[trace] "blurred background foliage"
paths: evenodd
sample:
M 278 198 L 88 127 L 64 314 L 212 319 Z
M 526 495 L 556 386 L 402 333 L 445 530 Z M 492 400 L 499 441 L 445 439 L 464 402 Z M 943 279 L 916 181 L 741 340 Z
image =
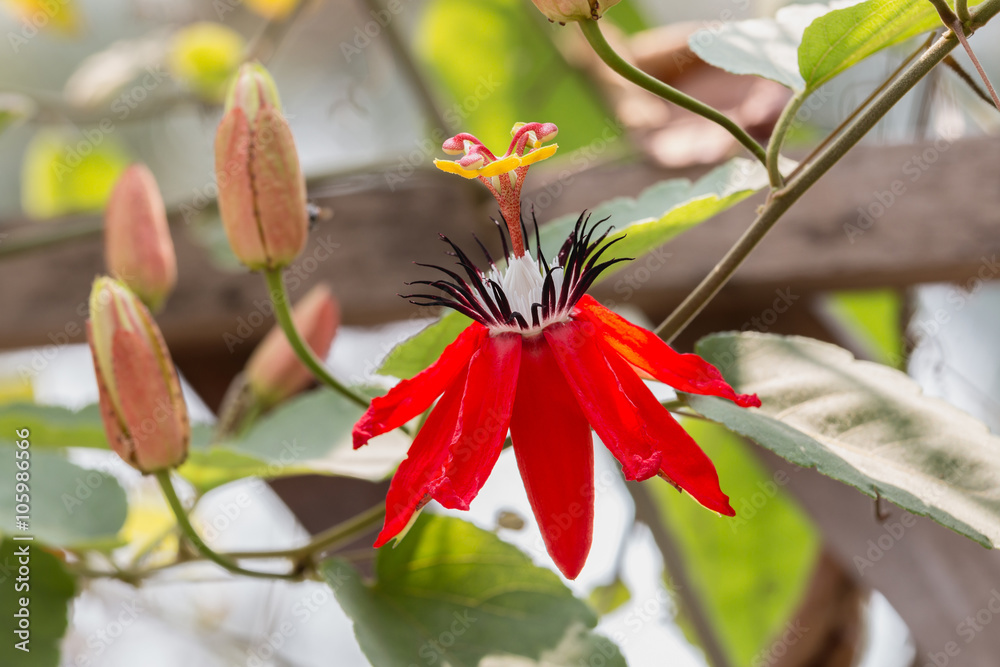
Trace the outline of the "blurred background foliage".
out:
M 206 223 L 189 227 L 207 245 L 227 254 L 213 210 L 212 142 L 227 81 L 244 57 L 261 58 L 275 75 L 308 178 L 314 181 L 365 174 L 379 182 L 387 169 L 425 166 L 439 153 L 440 135 L 461 131 L 476 133 L 495 153 L 505 150 L 513 120 L 552 120 L 559 124 L 560 161 L 565 165 L 616 117 L 597 84 L 568 58 L 577 32 L 547 23 L 526 0 L 409 0 L 380 4 L 378 0 L 306 2 L 291 0 L 218 0 L 211 1 L 132 0 L 4 0 L 0 29 L 10 48 L 0 49 L 0 217 L 5 221 L 44 220 L 100 212 L 119 174 L 131 160 L 147 162 L 155 173 L 169 207 L 194 211 Z M 705 614 L 732 664 L 749 664 L 801 602 L 822 545 L 815 526 L 756 459 L 747 444 L 720 427 L 689 419 L 684 425 L 712 457 L 744 523 L 704 522 L 704 510 L 663 483 L 650 485 L 666 531 L 675 539 L 690 584 L 704 602 Z M 905 301 L 896 290 L 831 293 L 820 310 L 866 357 L 896 367 L 906 366 Z M 625 36 L 674 21 L 713 18 L 728 10 L 730 19 L 770 13 L 782 2 L 713 2 L 698 3 L 624 0 L 604 20 Z M 789 144 L 802 147 L 833 125 L 871 80 L 883 78 L 900 59 L 891 51 L 833 82 L 842 103 L 821 111 L 797 129 Z M 903 106 L 873 134 L 876 141 L 910 141 L 921 138 L 918 102 Z M 618 576 L 592 598 L 592 605 L 609 614 L 627 604 L 629 589 Z M 126 517 L 120 498 L 101 538 L 133 534 L 141 506 Z M 627 134 L 617 133 L 609 159 L 635 159 L 638 154 Z M 31 399 L 30 387 L 0 382 L 0 403 Z M 194 453 L 190 467 L 207 477 L 214 463 Z M 304 400 L 275 420 L 301 421 Z M 247 455 L 246 474 L 259 471 L 262 462 Z M 380 20 L 392 6 L 400 8 L 388 21 Z M 118 487 L 109 485 L 105 493 L 120 495 Z

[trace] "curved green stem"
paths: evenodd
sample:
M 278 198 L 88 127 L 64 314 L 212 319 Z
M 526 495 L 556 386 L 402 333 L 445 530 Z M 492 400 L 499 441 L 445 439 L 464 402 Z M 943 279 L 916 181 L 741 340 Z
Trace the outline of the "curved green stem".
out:
M 264 272 L 276 317 L 286 337 L 296 354 L 305 366 L 322 382 L 345 397 L 364 409 L 369 407 L 370 401 L 337 380 L 327 371 L 322 363 L 302 339 L 294 324 L 291 314 L 287 292 L 284 285 L 281 269 L 269 269 Z
M 244 569 L 234 562 L 212 550 L 201 538 L 194 529 L 182 504 L 173 486 L 169 470 L 162 470 L 155 473 L 156 478 L 173 513 L 181 530 L 202 556 L 229 571 L 235 574 L 257 578 L 296 580 L 301 578 L 299 573 L 278 573 L 264 572 Z
M 697 100 L 683 93 L 663 82 L 645 73 L 623 59 L 610 45 L 605 38 L 596 20 L 578 21 L 584 35 L 595 52 L 610 68 L 629 81 L 664 99 L 701 116 L 723 127 L 741 144 L 755 156 L 761 163 L 766 165 L 766 154 L 764 148 L 736 123 L 716 109 Z
M 768 144 L 766 158 L 766 163 L 770 185 L 773 189 L 780 188 L 784 182 L 779 168 L 780 156 L 780 151 L 786 136 L 799 110 L 808 96 L 805 91 L 800 91 L 790 100 L 783 110 L 775 126 Z
M 968 4 L 967 0 L 956 0 L 955 5 L 956 12 L 963 25 L 967 26 L 971 21 L 971 16 L 968 8 Z
M 911 62 L 919 56 L 933 44 L 936 35 L 932 32 L 922 45 L 915 50 L 875 89 L 836 127 L 804 158 L 803 158 L 787 178 L 791 179 L 796 176 L 832 141 L 841 134 L 843 130 L 851 124 L 860 113 L 866 109 L 871 102 L 875 99 L 909 66 Z
M 881 93 L 877 97 L 864 113 L 851 122 L 837 138 L 782 188 L 774 192 L 748 229 L 705 278 L 671 314 L 656 328 L 656 333 L 667 342 L 672 341 L 718 292 L 728 281 L 750 253 L 785 212 L 824 174 L 846 154 L 909 91 L 960 43 L 954 32 L 946 32 Z M 1000 0 L 986 0 L 973 11 L 971 24 L 973 28 L 982 26 L 1000 11 Z
M 379 504 L 316 535 L 306 544 L 300 547 L 283 550 L 267 551 L 227 552 L 225 556 L 233 558 L 259 559 L 280 558 L 288 558 L 298 562 L 324 550 L 336 547 L 351 542 L 384 519 L 385 513 L 384 504 Z
M 295 572 L 306 572 L 307 559 L 324 550 L 338 547 L 355 539 L 384 518 L 384 505 L 380 504 L 367 510 L 316 535 L 306 544 L 298 548 L 268 551 L 255 551 L 212 553 L 226 563 L 232 565 L 231 561 L 237 559 L 289 559 L 293 561 Z M 88 578 L 113 578 L 132 584 L 136 584 L 152 575 L 159 574 L 165 570 L 203 558 L 209 559 L 239 574 L 247 574 L 251 571 L 241 569 L 233 570 L 215 558 L 211 557 L 199 547 L 200 555 L 190 559 L 183 559 L 139 569 L 134 566 L 126 569 L 97 570 L 81 565 L 72 568 L 78 575 Z M 289 575 L 254 572 L 247 576 L 288 579 L 298 579 L 298 575 Z M 194 533 L 185 532 L 189 537 Z M 372 550 L 365 550 L 366 554 Z

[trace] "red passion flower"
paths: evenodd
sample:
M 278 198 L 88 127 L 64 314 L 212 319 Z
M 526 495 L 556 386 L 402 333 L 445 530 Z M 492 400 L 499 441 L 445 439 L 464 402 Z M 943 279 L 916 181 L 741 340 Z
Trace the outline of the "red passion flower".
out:
M 388 491 L 385 524 L 375 544 L 376 548 L 403 534 L 419 510 L 433 498 L 446 508 L 467 510 L 495 466 L 509 430 L 518 467 L 549 553 L 566 578 L 577 577 L 591 548 L 594 510 L 592 428 L 620 463 L 628 480 L 644 480 L 658 474 L 706 507 L 726 516 L 735 515 L 710 459 L 653 395 L 636 372 L 636 368 L 682 392 L 720 396 L 745 407 L 761 405 L 756 396 L 736 394 L 717 369 L 695 354 L 679 354 L 651 332 L 633 325 L 585 294 L 602 271 L 623 259 L 601 260 L 603 254 L 623 236 L 607 241 L 610 228 L 600 235 L 583 215 L 551 264 L 542 255 L 536 226 L 536 257 L 526 252 L 526 233 L 517 203 L 527 166 L 554 153 L 555 145 L 540 146 L 557 133 L 554 124 L 516 124 L 508 154 L 498 159 L 471 135 L 461 134 L 445 142 L 444 151 L 466 153 L 458 162 L 437 162 L 443 170 L 482 180 L 498 199 L 506 226 L 498 223 L 507 263 L 499 267 L 479 240 L 489 269 L 481 270 L 460 248 L 445 238 L 456 256 L 459 272 L 438 266 L 448 279 L 420 281 L 441 293 L 409 295 L 414 304 L 451 307 L 474 320 L 430 367 L 375 400 L 353 430 L 354 448 L 415 418 L 441 396 L 395 474 Z

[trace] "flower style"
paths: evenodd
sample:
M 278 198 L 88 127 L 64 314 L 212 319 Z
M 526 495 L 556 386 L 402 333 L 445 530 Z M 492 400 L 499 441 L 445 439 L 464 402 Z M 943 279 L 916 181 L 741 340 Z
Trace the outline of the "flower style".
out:
M 542 146 L 546 142 L 554 139 L 558 131 L 556 125 L 549 123 L 516 123 L 511 131 L 512 140 L 505 154 L 499 159 L 475 137 L 467 133 L 461 133 L 445 141 L 442 150 L 451 155 L 463 154 L 463 158 L 453 161 L 435 159 L 434 164 L 443 171 L 456 174 L 468 179 L 477 178 L 487 187 L 499 203 L 502 217 L 509 225 L 520 225 L 520 193 L 529 166 L 553 155 L 558 148 L 557 144 Z M 525 251 L 521 233 L 511 234 L 514 256 L 523 256 Z
M 448 238 L 463 274 L 438 266 L 448 280 L 420 281 L 442 293 L 410 295 L 415 304 L 447 306 L 474 320 L 430 367 L 376 399 L 353 430 L 355 448 L 419 415 L 441 396 L 392 480 L 388 494 L 385 524 L 374 546 L 382 546 L 405 531 L 419 509 L 432 499 L 451 509 L 467 509 L 496 463 L 509 429 L 518 466 L 549 554 L 566 577 L 576 578 L 591 547 L 594 506 L 592 428 L 622 465 L 627 480 L 645 480 L 657 474 L 710 509 L 732 517 L 735 513 L 721 488 L 712 462 L 641 381 L 636 368 L 681 391 L 723 397 L 745 407 L 761 405 L 756 396 L 735 394 L 716 368 L 694 354 L 678 354 L 653 333 L 627 322 L 585 294 L 601 272 L 624 259 L 601 259 L 622 236 L 608 240 L 610 228 L 597 236 L 598 225 L 583 215 L 551 264 L 537 247 L 534 259 L 526 251 L 519 209 L 504 199 L 503 186 L 519 190 L 527 166 L 515 146 L 524 132 L 555 136 L 553 124 L 515 126 L 515 141 L 505 157 L 497 161 L 470 135 L 460 135 L 445 142 L 446 151 L 462 143 L 467 157 L 445 170 L 463 174 L 474 167 L 491 188 L 504 209 L 505 229 L 500 225 L 507 265 L 500 269 L 480 242 L 490 270 L 482 271 Z M 514 154 L 513 177 L 496 166 Z M 467 158 L 482 155 L 481 164 Z

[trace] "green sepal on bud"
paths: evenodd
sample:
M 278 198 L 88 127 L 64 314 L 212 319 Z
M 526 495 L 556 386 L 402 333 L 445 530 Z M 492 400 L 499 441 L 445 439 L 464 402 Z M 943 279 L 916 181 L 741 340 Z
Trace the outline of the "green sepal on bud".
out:
M 255 120 L 261 107 L 271 108 L 280 113 L 282 108 L 278 91 L 272 76 L 264 66 L 256 62 L 243 64 L 229 86 L 225 102 L 225 113 L 235 107 L 239 106 L 251 121 Z

